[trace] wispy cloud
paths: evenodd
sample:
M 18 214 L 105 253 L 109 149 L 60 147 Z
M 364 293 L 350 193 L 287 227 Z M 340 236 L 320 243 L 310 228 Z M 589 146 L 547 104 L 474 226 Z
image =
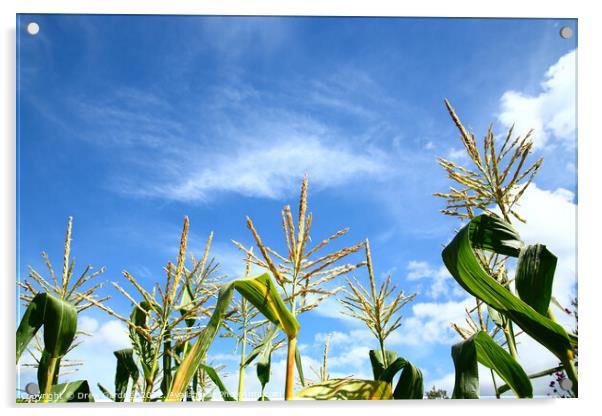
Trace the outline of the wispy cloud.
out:
M 289 136 L 270 145 L 263 142 L 248 143 L 246 148 L 235 149 L 233 153 L 225 153 L 211 154 L 204 158 L 200 168 L 192 168 L 161 184 L 149 184 L 137 189 L 126 190 L 142 196 L 152 196 L 183 201 L 205 201 L 222 192 L 231 192 L 245 196 L 271 198 L 280 198 L 293 189 L 306 172 L 311 176 L 313 185 L 319 189 L 342 185 L 359 176 L 383 174 L 383 166 L 379 161 L 383 155 L 374 155 L 361 154 L 343 145 L 327 144 L 316 136 Z

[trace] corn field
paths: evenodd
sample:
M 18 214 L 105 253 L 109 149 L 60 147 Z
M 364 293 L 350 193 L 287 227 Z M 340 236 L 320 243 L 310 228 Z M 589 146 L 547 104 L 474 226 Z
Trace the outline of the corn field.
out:
M 312 239 L 313 213 L 309 211 L 309 179 L 307 175 L 302 180 L 297 207 L 285 206 L 274 222 L 281 228 L 281 253 L 271 247 L 279 243 L 267 240 L 252 218 L 245 218 L 252 246 L 232 241 L 240 255 L 240 272 L 236 278 L 226 278 L 220 269 L 219 258 L 212 256 L 213 234 L 208 235 L 202 252 L 191 253 L 189 237 L 194 218 L 184 217 L 177 258 L 165 262 L 162 279 L 149 288 L 135 273 L 124 270 L 120 279 L 109 283 L 132 308 L 118 311 L 110 297 L 97 295 L 106 269 L 93 270 L 89 264 L 79 273 L 70 251 L 74 222 L 68 218 L 61 265 L 56 270 L 46 252 L 41 254 L 47 269 L 43 272 L 30 267 L 28 277 L 18 282 L 19 296 L 24 309 L 16 331 L 16 366 L 24 355 L 30 356 L 37 371 L 37 390 L 17 399 L 27 403 L 112 401 L 117 402 L 199 402 L 220 398 L 225 401 L 244 401 L 249 378 L 256 377 L 262 389 L 254 400 L 270 401 L 268 391 L 280 391 L 284 400 L 419 400 L 427 397 L 422 370 L 407 359 L 405 353 L 388 348 L 391 334 L 404 334 L 403 308 L 411 304 L 419 295 L 405 292 L 392 275 L 380 280 L 376 274 L 369 240 L 344 242 L 350 228 L 330 230 L 330 237 L 316 243 Z M 474 298 L 474 308 L 466 310 L 465 323 L 449 322 L 457 334 L 457 342 L 449 346 L 456 377 L 451 399 L 479 399 L 482 378 L 491 377 L 498 398 L 509 390 L 518 398 L 533 398 L 532 379 L 563 371 L 571 397 L 578 397 L 578 372 L 575 364 L 578 336 L 560 325 L 553 314 L 557 303 L 552 292 L 557 257 L 545 247 L 546 241 L 531 245 L 525 243 L 512 224 L 530 221 L 520 214 L 520 200 L 543 164 L 542 157 L 528 165 L 527 158 L 533 151 L 532 131 L 518 137 L 512 127 L 501 141 L 495 137 L 491 126 L 481 142 L 465 128 L 447 99 L 444 103 L 460 136 L 469 163 L 461 165 L 441 157 L 438 162 L 450 181 L 449 191 L 433 190 L 435 197 L 446 201 L 441 213 L 457 221 L 458 230 L 441 252 L 442 262 L 457 284 Z M 371 366 L 373 378 L 331 377 L 329 370 L 330 337 L 325 340 L 321 367 L 305 375 L 297 337 L 304 333 L 298 317 L 319 307 L 329 298 L 336 299 L 341 313 L 363 325 L 374 338 L 375 347 L 364 358 Z M 77 329 L 81 313 L 93 307 L 126 325 L 131 347 L 114 351 L 114 386 L 97 384 L 104 397 L 94 397 L 90 389 L 95 380 L 64 381 L 64 376 L 85 363 L 67 358 L 90 334 Z M 524 370 L 517 352 L 517 337 L 530 337 L 553 354 L 561 365 L 529 374 Z M 237 391 L 228 391 L 224 382 L 224 362 L 208 362 L 208 352 L 218 337 L 232 338 L 236 344 Z M 270 386 L 273 352 L 285 352 L 285 384 Z M 513 275 L 507 271 L 510 259 L 517 262 Z M 489 369 L 488 374 L 479 374 L 479 363 Z

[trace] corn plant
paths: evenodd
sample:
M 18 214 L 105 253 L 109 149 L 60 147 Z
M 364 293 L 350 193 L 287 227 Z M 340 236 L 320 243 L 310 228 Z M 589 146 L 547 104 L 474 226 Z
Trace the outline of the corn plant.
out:
M 269 381 L 271 366 L 271 353 L 282 346 L 283 340 L 277 336 L 278 327 L 271 325 L 269 320 L 262 316 L 259 310 L 249 303 L 245 297 L 241 296 L 233 299 L 232 306 L 232 312 L 228 318 L 229 327 L 225 327 L 222 336 L 236 339 L 236 350 L 240 349 L 240 356 L 238 372 L 238 401 L 244 400 L 244 390 L 245 370 L 257 357 L 257 375 L 262 387 L 260 400 L 267 400 L 264 391 L 266 385 Z M 245 277 L 249 278 L 251 268 L 250 255 L 245 258 Z M 247 354 L 247 346 L 254 348 Z
M 450 178 L 459 184 L 459 188 L 450 187 L 450 193 L 435 193 L 435 195 L 447 199 L 447 206 L 442 213 L 470 221 L 457 234 L 455 239 L 443 250 L 443 261 L 452 275 L 461 286 L 475 297 L 476 307 L 466 313 L 468 328 L 452 325 L 465 340 L 451 348 L 456 368 L 456 382 L 453 398 L 478 398 L 478 383 L 477 360 L 490 368 L 497 396 L 511 388 L 518 397 L 532 397 L 532 390 L 529 378 L 518 364 L 516 345 L 513 323 L 550 350 L 560 359 L 573 383 L 573 392 L 577 395 L 577 375 L 570 359 L 576 340 L 555 322 L 550 306 L 553 278 L 557 258 L 543 245 L 526 246 L 511 225 L 513 218 L 522 222 L 527 221 L 516 211 L 520 200 L 542 164 L 542 157 L 527 167 L 527 158 L 532 149 L 531 130 L 522 138 L 512 138 L 513 128 L 510 129 L 501 147 L 497 148 L 491 125 L 484 140 L 483 155 L 479 151 L 474 135 L 466 131 L 447 99 L 445 103 L 452 119 L 460 132 L 461 139 L 474 169 L 469 169 L 451 161 L 440 158 L 439 163 L 447 172 Z M 518 258 L 514 292 L 506 271 L 506 261 L 509 256 Z M 497 345 L 493 340 L 499 330 L 504 334 L 507 351 Z M 497 389 L 494 371 L 507 383 Z M 494 331 L 488 332 L 490 321 L 494 323 Z M 475 311 L 479 322 L 471 316 Z
M 115 402 L 124 402 L 126 395 L 129 382 L 131 378 L 131 385 L 129 399 L 130 403 L 134 401 L 136 391 L 139 378 L 139 370 L 133 356 L 133 348 L 121 349 L 123 350 L 113 351 L 116 358 L 115 385 L 115 393 L 111 394 L 104 386 L 97 382 L 97 384 L 102 393 L 111 400 Z
M 59 280 L 46 253 L 41 253 L 50 274 L 50 279 L 45 278 L 30 266 L 29 278 L 33 281 L 25 280 L 17 283 L 24 291 L 19 298 L 25 302 L 26 310 L 17 329 L 16 338 L 16 356 L 17 362 L 32 340 L 36 339 L 35 349 L 41 353 L 39 357 L 30 351 L 38 369 L 38 382 L 41 394 L 40 398 L 41 402 L 73 400 L 73 394 L 78 393 L 82 398 L 86 393 L 89 400 L 93 400 L 87 382 L 81 381 L 58 385 L 61 365 L 65 367 L 79 365 L 79 362 L 64 360 L 64 356 L 81 342 L 75 339 L 77 335 L 88 335 L 82 331 L 77 331 L 77 314 L 95 305 L 100 305 L 110 297 L 96 298 L 95 293 L 103 284 L 98 283 L 84 290 L 85 283 L 103 272 L 104 268 L 92 273 L 90 264 L 86 267 L 83 273 L 72 283 L 73 271 L 75 263 L 74 259 L 70 258 L 72 225 L 72 218 L 69 216 L 64 247 L 62 275 Z M 43 344 L 37 335 L 38 329 L 44 327 Z M 88 298 L 91 302 L 84 302 Z
M 402 371 L 395 390 L 392 395 L 394 399 L 417 399 L 423 397 L 423 384 L 420 370 L 394 352 L 386 350 L 385 341 L 387 337 L 401 326 L 401 308 L 414 298 L 415 294 L 407 296 L 401 291 L 394 295 L 398 285 L 391 285 L 391 275 L 387 277 L 377 291 L 369 242 L 367 239 L 364 244 L 370 287 L 370 292 L 355 278 L 353 282 L 346 278 L 347 287 L 344 291 L 346 296 L 339 300 L 344 308 L 343 313 L 363 322 L 372 333 L 378 341 L 380 349 L 376 351 L 372 349 L 369 354 L 375 380 L 392 384 L 393 379 L 398 372 Z M 389 298 L 393 299 L 387 303 Z
M 281 213 L 283 230 L 287 251 L 285 255 L 280 254 L 275 250 L 264 244 L 251 219 L 247 216 L 247 225 L 261 254 L 262 259 L 238 242 L 233 243 L 248 255 L 251 263 L 270 271 L 274 277 L 288 306 L 289 312 L 293 318 L 318 306 L 320 302 L 342 290 L 342 286 L 331 289 L 326 289 L 325 284 L 340 276 L 364 265 L 364 262 L 334 266 L 340 261 L 363 247 L 361 243 L 313 259 L 319 250 L 348 232 L 348 228 L 339 231 L 310 249 L 308 245 L 313 217 L 311 213 L 307 214 L 307 199 L 308 181 L 305 175 L 302 185 L 299 206 L 298 221 L 296 226 L 289 206 L 285 206 Z M 303 386 L 304 380 L 295 331 L 294 335 L 287 333 L 287 361 L 285 391 L 285 400 L 293 400 L 294 370 L 295 364 Z
M 325 341 L 323 353 L 322 366 L 317 370 L 311 367 L 310 368 L 316 377 L 316 380 L 307 380 L 309 385 L 327 382 L 331 378 L 328 372 L 328 363 L 329 347 L 331 336 L 329 333 Z
M 176 352 L 188 349 L 187 343 L 204 331 L 204 319 L 211 314 L 212 307 L 210 303 L 219 290 L 218 283 L 223 277 L 215 275 L 218 266 L 214 260 L 208 258 L 212 240 L 212 233 L 208 238 L 202 258 L 198 261 L 191 255 L 191 268 L 185 266 L 187 251 L 189 220 L 185 216 L 176 265 L 169 261 L 165 269 L 166 278 L 164 286 L 156 284 L 151 291 L 145 290 L 129 272 L 124 271 L 123 275 L 137 291 L 140 301 L 116 282 L 112 282 L 113 286 L 134 305 L 129 317 L 121 316 L 110 308 L 99 304 L 100 308 L 125 323 L 128 327 L 133 349 L 141 366 L 144 386 L 143 393 L 143 401 L 151 401 L 156 384 L 161 377 L 161 397 L 166 398 L 173 382 L 174 362 L 178 358 Z M 96 301 L 88 299 L 92 304 Z

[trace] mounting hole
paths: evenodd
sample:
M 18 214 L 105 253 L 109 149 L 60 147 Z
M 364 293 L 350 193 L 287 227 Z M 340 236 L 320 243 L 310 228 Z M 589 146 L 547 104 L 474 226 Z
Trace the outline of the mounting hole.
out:
M 566 391 L 568 391 L 572 389 L 573 384 L 571 380 L 567 378 L 566 379 L 562 379 L 559 383 L 561 388 Z
M 27 394 L 31 396 L 35 396 L 40 394 L 40 390 L 38 385 L 35 383 L 29 383 L 25 386 L 25 390 Z
M 39 24 L 35 22 L 29 22 L 26 27 L 27 33 L 33 36 L 38 34 L 40 29 Z
M 566 26 L 565 26 L 560 29 L 560 36 L 564 39 L 568 39 L 572 37 L 573 33 L 572 29 L 570 27 Z

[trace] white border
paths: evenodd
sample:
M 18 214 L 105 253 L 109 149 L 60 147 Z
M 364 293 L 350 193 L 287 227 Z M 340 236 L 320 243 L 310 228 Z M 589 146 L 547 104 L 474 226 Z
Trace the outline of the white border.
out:
M 162 414 L 175 411 L 214 412 L 224 415 L 246 413 L 268 415 L 280 414 L 284 410 L 291 414 L 306 413 L 326 414 L 331 412 L 394 414 L 419 412 L 430 414 L 460 414 L 484 411 L 489 415 L 506 414 L 510 411 L 556 414 L 589 414 L 589 408 L 596 408 L 602 374 L 598 355 L 600 338 L 600 301 L 602 273 L 598 265 L 600 243 L 596 236 L 601 234 L 599 215 L 601 187 L 598 180 L 601 176 L 600 128 L 596 124 L 600 109 L 600 86 L 601 14 L 595 11 L 594 2 L 561 1 L 531 2 L 523 0 L 507 0 L 498 2 L 461 0 L 447 1 L 393 1 L 371 0 L 362 2 L 337 0 L 310 1 L 226 0 L 217 1 L 197 0 L 105 0 L 100 2 L 65 0 L 2 0 L 2 50 L 0 70 L 3 96 L 1 101 L 0 124 L 3 128 L 0 169 L 2 204 L 0 249 L 4 304 L 4 337 L 0 344 L 4 366 L 0 389 L 3 405 L 11 413 L 61 414 L 84 411 L 88 414 L 104 414 L 111 410 L 105 406 L 58 408 L 50 405 L 47 409 L 17 408 L 12 404 L 14 380 L 14 335 L 15 217 L 15 59 L 15 13 L 94 13 L 145 14 L 302 15 L 396 16 L 550 17 L 578 18 L 579 44 L 578 60 L 579 174 L 579 249 L 578 258 L 579 276 L 580 324 L 581 398 L 576 400 L 451 402 L 333 403 L 275 403 L 222 405 L 215 403 L 206 408 L 167 407 L 163 405 L 139 406 L 129 409 L 127 413 Z

